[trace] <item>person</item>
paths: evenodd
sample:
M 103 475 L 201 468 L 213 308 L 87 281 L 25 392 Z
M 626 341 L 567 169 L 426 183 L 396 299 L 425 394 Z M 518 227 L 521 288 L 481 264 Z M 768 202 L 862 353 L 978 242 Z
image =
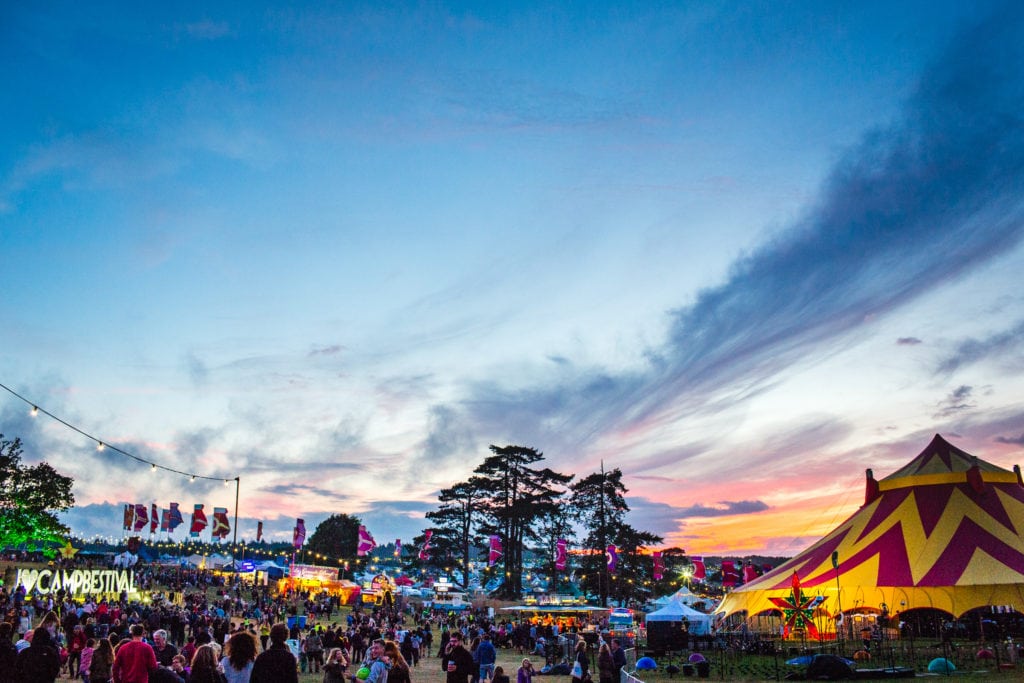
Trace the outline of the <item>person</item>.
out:
M 271 628 L 269 636 L 270 642 L 270 647 L 256 657 L 249 683 L 298 683 L 297 661 L 286 644 L 289 637 L 289 630 L 286 624 L 278 623 Z
M 16 683 L 15 672 L 18 652 L 12 641 L 13 628 L 11 624 L 6 622 L 0 622 L 0 683 Z
M 190 673 L 190 669 L 188 661 L 183 654 L 179 653 L 172 660 L 170 669 L 176 673 L 180 677 L 186 681 Z
M 69 678 L 73 679 L 78 677 L 81 669 L 81 664 L 82 652 L 85 648 L 87 640 L 85 633 L 84 628 L 81 624 L 75 624 L 72 628 L 68 644 L 68 657 L 67 661 L 69 673 Z M 74 611 L 69 611 L 69 615 L 74 613 Z
M 573 683 L 583 683 L 590 678 L 589 671 L 589 658 L 587 655 L 587 643 L 584 639 L 580 638 L 577 642 L 575 650 L 574 664 L 572 670 L 572 679 Z
M 176 647 L 168 642 L 168 634 L 166 630 L 161 629 L 153 632 L 152 636 L 153 640 L 153 648 L 159 665 L 165 667 L 170 667 L 174 657 L 178 652 Z
M 489 633 L 484 633 L 475 653 L 475 658 L 479 667 L 478 678 L 481 683 L 486 680 L 491 679 L 493 675 L 497 657 L 497 653 L 492 641 Z
M 253 666 L 257 653 L 255 637 L 250 633 L 239 630 L 230 637 L 225 647 L 225 655 L 221 661 L 224 675 L 229 683 L 249 683 Z
M 107 683 L 111 680 L 112 674 L 112 667 L 115 656 L 112 645 L 109 639 L 105 638 L 101 638 L 98 642 L 89 665 L 89 683 Z
M 495 666 L 492 679 L 492 683 L 511 683 L 508 675 L 504 673 L 504 670 L 502 666 Z
M 225 683 L 225 678 L 218 664 L 216 652 L 212 644 L 204 644 L 197 649 L 192 661 L 188 683 Z
M 524 658 L 521 663 L 521 667 L 518 669 L 517 676 L 517 683 L 532 683 L 532 679 L 535 674 L 535 671 L 529 658 Z
M 385 657 L 384 642 L 378 639 L 373 641 L 367 651 L 367 655 L 362 666 L 370 671 L 366 679 L 366 683 L 387 683 L 388 677 L 388 661 Z M 352 680 L 356 680 L 355 676 Z
M 311 628 L 302 645 L 302 649 L 306 656 L 309 672 L 314 674 L 319 673 L 323 662 L 323 642 L 317 628 Z
M 131 640 L 118 646 L 114 659 L 112 670 L 114 683 L 148 683 L 149 673 L 158 666 L 153 647 L 144 641 L 145 629 L 141 624 L 133 624 L 129 630 Z
M 610 648 L 608 643 L 602 642 L 599 649 L 597 660 L 597 665 L 599 673 L 599 683 L 614 683 L 615 678 L 614 673 L 614 662 Z
M 17 680 L 27 683 L 53 683 L 61 671 L 61 658 L 56 644 L 45 626 L 39 626 L 33 633 L 30 646 L 21 651 L 17 657 L 16 664 Z
M 458 631 L 454 630 L 449 633 L 449 640 L 441 658 L 442 670 L 447 672 L 446 683 L 468 683 L 469 678 L 477 671 L 472 655 L 463 645 L 462 634 Z
M 613 659 L 613 678 L 619 677 L 622 669 L 627 666 L 625 652 L 621 646 L 621 641 L 617 638 L 613 638 L 611 642 L 611 652 Z
M 344 648 L 336 647 L 328 651 L 324 667 L 324 674 L 323 683 L 345 683 L 345 677 L 349 663 Z
M 83 681 L 87 683 L 89 680 L 91 663 L 95 648 L 96 643 L 94 638 L 87 638 L 85 646 L 82 650 L 79 663 L 79 676 Z
M 385 641 L 384 650 L 386 661 L 390 663 L 390 667 L 388 670 L 387 683 L 411 683 L 410 670 L 408 663 L 401 652 L 401 648 L 393 641 Z

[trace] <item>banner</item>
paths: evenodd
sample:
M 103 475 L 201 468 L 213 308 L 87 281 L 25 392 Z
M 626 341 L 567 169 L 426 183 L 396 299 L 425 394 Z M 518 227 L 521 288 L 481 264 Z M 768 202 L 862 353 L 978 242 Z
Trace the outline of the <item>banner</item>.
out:
M 303 518 L 298 518 L 295 526 L 293 530 L 293 546 L 298 550 L 304 542 L 306 535 L 306 531 Z
M 153 534 L 155 533 L 159 524 L 159 513 L 157 505 L 154 502 L 151 506 L 150 519 L 150 533 Z
M 230 525 L 226 508 L 215 507 L 213 514 L 213 524 L 211 530 L 211 538 L 216 538 L 225 539 L 230 532 Z
M 491 567 L 495 565 L 501 558 L 503 554 L 503 549 L 501 539 L 498 535 L 492 535 L 490 538 L 490 544 L 488 560 L 488 566 Z
M 367 556 L 377 545 L 373 537 L 364 525 L 360 525 L 358 531 L 358 535 L 357 556 Z
M 430 542 L 432 535 L 432 530 L 424 530 L 424 542 L 419 552 L 418 557 L 419 560 L 424 561 L 429 560 Z
M 257 526 L 256 539 L 257 543 L 261 541 L 263 533 L 263 522 L 259 521 Z
M 565 538 L 559 538 L 556 543 L 556 548 L 555 569 L 559 571 L 564 571 L 567 566 L 567 543 Z
M 134 506 L 130 504 L 125 504 L 123 512 L 123 530 L 127 531 L 131 531 L 134 521 Z
M 700 557 L 693 556 L 690 558 L 693 565 L 693 572 L 692 579 L 694 580 L 703 582 L 706 578 L 706 567 L 702 556 Z
M 653 571 L 652 576 L 655 581 L 659 581 L 663 579 L 664 565 L 662 551 L 654 551 L 652 555 L 653 557 Z
M 165 508 L 162 511 L 161 515 L 160 530 L 166 532 L 170 532 L 170 510 Z
M 195 504 L 190 529 L 190 535 L 197 538 L 206 527 L 208 523 L 207 519 L 203 510 L 204 504 Z
M 135 504 L 135 511 L 133 531 L 138 532 L 144 529 L 148 522 L 147 506 L 144 504 Z
M 170 507 L 169 526 L 168 530 L 173 533 L 177 527 L 184 523 L 183 516 L 179 509 L 179 504 L 176 502 L 170 502 Z
M 733 561 L 729 560 L 723 560 L 721 565 L 722 575 L 722 583 L 723 587 L 735 587 L 739 582 L 740 578 L 740 574 Z
M 757 568 L 750 562 L 748 561 L 743 570 L 743 582 L 748 583 L 756 579 L 759 575 Z
M 617 547 L 614 545 L 608 545 L 606 550 L 607 562 L 607 569 L 610 574 L 615 574 L 617 570 L 617 564 L 618 560 Z

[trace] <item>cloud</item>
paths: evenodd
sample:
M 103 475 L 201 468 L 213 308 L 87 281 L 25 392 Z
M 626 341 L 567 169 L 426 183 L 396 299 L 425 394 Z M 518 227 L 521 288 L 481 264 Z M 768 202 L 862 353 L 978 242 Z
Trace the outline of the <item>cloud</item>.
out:
M 752 500 L 750 501 L 721 501 L 712 506 L 706 506 L 700 503 L 684 508 L 677 508 L 677 513 L 680 518 L 705 517 L 718 517 L 758 513 L 769 509 L 768 505 L 761 501 Z
M 983 339 L 968 339 L 962 342 L 957 346 L 956 350 L 940 363 L 938 369 L 940 373 L 951 373 L 963 367 L 974 364 L 991 357 L 1001 356 L 1019 349 L 1024 345 L 1024 321 L 1020 321 L 1012 328 Z
M 325 346 L 312 348 L 308 354 L 310 357 L 321 356 L 332 356 L 340 354 L 345 348 L 345 347 L 341 345 L 336 344 Z
M 976 407 L 976 403 L 972 402 L 973 387 L 966 385 L 961 385 L 955 389 L 942 401 L 938 404 L 939 410 L 935 416 L 937 418 L 950 416 Z
M 897 339 L 897 345 L 904 346 L 912 346 L 922 344 L 922 340 L 916 337 L 901 337 Z
M 995 442 L 1004 444 L 1013 445 L 1024 446 L 1024 432 L 1022 432 L 1020 436 L 1015 437 L 997 436 L 994 439 Z

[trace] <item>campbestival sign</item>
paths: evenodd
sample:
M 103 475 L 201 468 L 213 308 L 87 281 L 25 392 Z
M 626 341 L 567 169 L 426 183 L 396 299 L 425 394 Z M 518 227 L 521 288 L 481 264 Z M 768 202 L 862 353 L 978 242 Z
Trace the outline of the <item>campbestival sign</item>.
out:
M 78 596 L 91 594 L 130 593 L 136 592 L 135 571 L 126 569 L 113 570 L 105 569 L 77 569 L 73 570 L 23 569 L 18 568 L 16 572 L 15 585 L 23 585 L 28 593 L 36 591 L 44 595 L 54 593 L 62 589 L 71 596 Z

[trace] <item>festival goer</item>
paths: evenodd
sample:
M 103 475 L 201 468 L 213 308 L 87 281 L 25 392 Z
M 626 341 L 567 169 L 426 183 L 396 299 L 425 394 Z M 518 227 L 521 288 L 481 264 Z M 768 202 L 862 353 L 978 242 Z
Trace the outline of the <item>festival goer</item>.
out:
M 346 674 L 349 663 L 344 648 L 336 647 L 328 651 L 324 666 L 324 676 L 323 683 L 345 683 Z
M 188 683 L 225 683 L 225 678 L 218 664 L 216 651 L 211 643 L 198 647 L 194 656 L 191 665 Z
M 270 640 L 270 647 L 257 656 L 250 678 L 250 683 L 298 683 L 297 662 L 285 642 L 289 636 L 288 626 L 279 622 L 271 628 L 269 636 Z
M 169 667 L 174 657 L 178 652 L 176 647 L 168 642 L 168 634 L 166 630 L 160 629 L 152 633 L 153 643 L 153 649 L 159 665 L 165 667 Z
M 495 648 L 491 641 L 491 637 L 489 633 L 485 633 L 475 652 L 475 658 L 479 667 L 478 678 L 480 682 L 492 678 L 497 657 L 497 653 Z
M 11 624 L 6 622 L 0 622 L 0 683 L 17 683 L 15 676 L 16 662 L 19 654 L 12 641 L 12 637 L 13 629 Z
M 85 649 L 87 640 L 85 633 L 84 628 L 81 624 L 76 624 L 72 628 L 68 644 L 68 657 L 67 661 L 69 673 L 69 678 L 75 679 L 79 675 L 82 652 Z M 68 614 L 75 614 L 72 610 Z
M 599 649 L 597 660 L 597 664 L 599 673 L 599 683 L 614 683 L 615 677 L 614 662 L 610 648 L 607 643 L 602 643 Z
M 463 637 L 461 633 L 453 630 L 449 635 L 448 645 L 445 649 L 441 659 L 442 669 L 447 672 L 446 683 L 468 683 L 469 678 L 473 676 L 478 670 L 473 660 L 472 654 L 463 646 Z
M 517 672 L 517 683 L 531 683 L 535 672 L 530 659 L 524 658 L 521 663 L 521 665 Z
M 106 638 L 102 638 L 98 642 L 92 656 L 89 666 L 89 683 L 107 683 L 111 680 L 114 657 L 114 652 L 110 640 Z
M 587 643 L 584 639 L 580 638 L 576 645 L 574 662 L 572 672 L 572 679 L 573 683 L 584 683 L 589 677 L 589 658 L 587 655 Z
M 61 667 L 60 654 L 46 627 L 40 625 L 33 633 L 30 645 L 18 654 L 16 664 L 17 680 L 24 683 L 53 683 L 60 673 Z
M 378 639 L 374 639 L 368 649 L 366 658 L 363 662 L 362 667 L 369 669 L 369 674 L 365 680 L 368 683 L 387 683 L 388 677 L 388 662 L 385 658 L 384 643 Z M 359 680 L 355 675 L 353 681 Z
M 114 659 L 112 670 L 114 683 L 148 683 L 149 672 L 158 666 L 153 647 L 144 641 L 145 629 L 141 624 L 133 624 L 129 630 L 131 640 L 118 646 Z
M 225 655 L 221 661 L 224 675 L 229 683 L 249 683 L 252 671 L 257 654 L 256 641 L 253 635 L 243 631 L 239 631 L 230 637 L 225 647 Z
M 491 678 L 492 683 L 511 683 L 508 675 L 504 673 L 504 669 L 500 666 L 496 666 L 494 670 L 492 680 Z
M 319 673 L 323 662 L 323 642 L 318 630 L 314 626 L 309 632 L 303 642 L 302 647 L 305 654 L 308 666 L 309 673 Z
M 390 666 L 387 676 L 387 683 L 411 683 L 410 670 L 408 663 L 402 654 L 399 646 L 393 641 L 386 641 L 384 645 L 384 651 L 386 656 L 390 662 Z
M 621 646 L 621 641 L 617 638 L 613 638 L 611 642 L 611 646 L 610 648 L 613 659 L 613 678 L 617 678 L 620 674 L 621 670 L 627 665 L 625 652 Z
M 87 683 L 89 680 L 92 658 L 95 651 L 95 639 L 87 637 L 86 644 L 81 653 L 79 665 L 79 674 L 83 681 Z

